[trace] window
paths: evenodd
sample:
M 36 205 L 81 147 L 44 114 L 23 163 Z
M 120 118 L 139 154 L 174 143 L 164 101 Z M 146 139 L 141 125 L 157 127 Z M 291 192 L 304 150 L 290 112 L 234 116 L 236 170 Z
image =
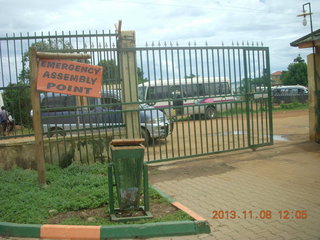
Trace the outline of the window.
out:
M 102 104 L 106 104 L 108 106 L 103 107 L 107 109 L 117 110 L 121 110 L 121 102 L 116 99 L 112 98 L 102 98 L 101 101 Z
M 139 87 L 138 88 L 138 98 L 141 100 L 145 100 L 145 93 L 147 90 L 148 89 L 147 86 L 141 86 Z
M 149 87 L 148 90 L 147 99 L 150 100 L 166 99 L 171 97 L 170 86 L 156 86 L 152 87 Z
M 76 97 L 74 96 L 65 96 L 65 102 L 66 106 L 76 106 Z

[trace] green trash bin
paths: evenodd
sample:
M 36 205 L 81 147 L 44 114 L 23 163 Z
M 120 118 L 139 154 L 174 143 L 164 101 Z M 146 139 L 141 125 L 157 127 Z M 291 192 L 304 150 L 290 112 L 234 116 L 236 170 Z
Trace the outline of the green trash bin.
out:
M 120 210 L 135 210 L 139 209 L 140 198 L 142 183 L 144 153 L 145 147 L 141 144 L 145 139 L 127 139 L 125 140 L 113 140 L 111 143 L 111 155 L 114 168 L 114 173 L 117 192 L 119 207 Z

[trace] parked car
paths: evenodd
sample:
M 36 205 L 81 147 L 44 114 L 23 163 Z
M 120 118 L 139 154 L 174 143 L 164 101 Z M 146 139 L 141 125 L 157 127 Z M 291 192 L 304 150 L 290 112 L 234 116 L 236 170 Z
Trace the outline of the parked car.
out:
M 117 90 L 109 90 L 103 92 L 101 98 L 89 98 L 89 102 L 82 107 L 79 107 L 77 103 L 77 97 L 69 95 L 46 93 L 41 94 L 41 112 L 43 128 L 44 133 L 50 136 L 56 133 L 64 135 L 69 131 L 82 129 L 111 129 L 113 132 L 125 126 L 123 119 L 123 114 L 121 100 L 121 91 Z M 168 120 L 165 113 L 146 104 L 139 104 L 139 112 L 141 132 L 142 137 L 146 139 L 147 143 L 154 139 L 166 138 L 173 131 L 173 123 Z
M 300 85 L 286 85 L 288 86 L 284 86 L 272 87 L 272 90 L 273 102 L 278 104 L 283 103 L 290 103 L 295 101 L 303 103 L 306 103 L 308 100 L 308 88 Z

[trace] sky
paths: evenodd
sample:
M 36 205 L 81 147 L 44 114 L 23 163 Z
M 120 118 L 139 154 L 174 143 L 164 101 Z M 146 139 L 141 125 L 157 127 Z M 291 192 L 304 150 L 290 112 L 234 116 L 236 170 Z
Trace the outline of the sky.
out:
M 228 46 L 238 42 L 261 43 L 270 49 L 270 56 L 271 72 L 285 70 L 299 53 L 304 58 L 313 51 L 309 49 L 300 49 L 290 46 L 290 42 L 310 33 L 310 25 L 309 16 L 307 26 L 302 25 L 303 17 L 296 17 L 302 13 L 302 5 L 307 2 L 298 0 L 175 0 L 61 0 L 50 1 L 36 0 L 14 0 L 8 1 L 0 0 L 0 36 L 24 33 L 66 31 L 110 30 L 114 32 L 116 23 L 122 19 L 122 30 L 134 30 L 136 34 L 136 46 L 145 46 L 145 42 L 179 42 L 180 46 L 186 45 L 190 42 L 196 42 L 199 47 L 207 42 L 209 46 Z M 320 29 L 320 0 L 311 0 L 312 16 L 314 30 Z M 305 10 L 309 12 L 308 5 Z

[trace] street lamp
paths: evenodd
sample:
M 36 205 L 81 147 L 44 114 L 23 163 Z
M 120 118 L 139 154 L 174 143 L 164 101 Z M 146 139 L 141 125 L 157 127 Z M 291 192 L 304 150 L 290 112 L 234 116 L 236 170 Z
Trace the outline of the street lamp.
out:
M 309 16 L 310 18 L 311 37 L 313 46 L 312 48 L 313 50 L 313 54 L 315 54 L 315 48 L 313 32 L 312 13 L 313 14 L 311 11 L 311 3 L 309 2 L 302 5 L 302 11 L 303 13 L 296 16 L 300 17 L 304 17 L 302 22 L 305 27 L 307 24 L 306 16 Z M 309 12 L 306 12 L 305 7 L 308 6 L 309 10 Z
M 306 26 L 307 24 L 306 16 L 309 16 L 310 18 L 310 22 L 311 34 L 310 34 L 312 42 L 313 60 L 313 70 L 314 77 L 313 75 L 314 81 L 314 95 L 316 99 L 316 105 L 320 103 L 320 92 L 318 89 L 317 71 L 316 66 L 317 66 L 316 61 L 315 46 L 313 29 L 312 18 L 311 6 L 310 2 L 302 5 L 303 11 L 303 13 L 297 16 L 299 17 L 303 16 L 304 17 L 303 21 L 303 25 Z M 309 12 L 306 12 L 305 8 L 308 4 L 309 10 Z M 318 117 L 318 122 L 317 124 L 318 128 L 320 127 L 319 116 Z M 318 111 L 316 108 L 316 112 Z M 319 109 L 319 104 L 318 107 Z M 318 131 L 320 130 L 315 130 Z M 311 111 L 311 108 L 310 109 Z
M 304 16 L 303 22 L 303 26 L 306 26 L 307 25 L 307 21 L 305 17 Z
M 312 40 L 313 38 L 313 30 L 312 15 L 313 13 L 311 11 L 311 6 L 310 2 L 308 3 L 306 3 L 302 5 L 303 13 L 298 15 L 298 17 L 304 17 L 302 22 L 305 27 L 307 25 L 307 21 L 306 16 L 309 16 L 310 18 L 310 22 L 311 34 Z M 306 12 L 305 7 L 306 6 L 308 5 L 309 9 L 309 12 Z

